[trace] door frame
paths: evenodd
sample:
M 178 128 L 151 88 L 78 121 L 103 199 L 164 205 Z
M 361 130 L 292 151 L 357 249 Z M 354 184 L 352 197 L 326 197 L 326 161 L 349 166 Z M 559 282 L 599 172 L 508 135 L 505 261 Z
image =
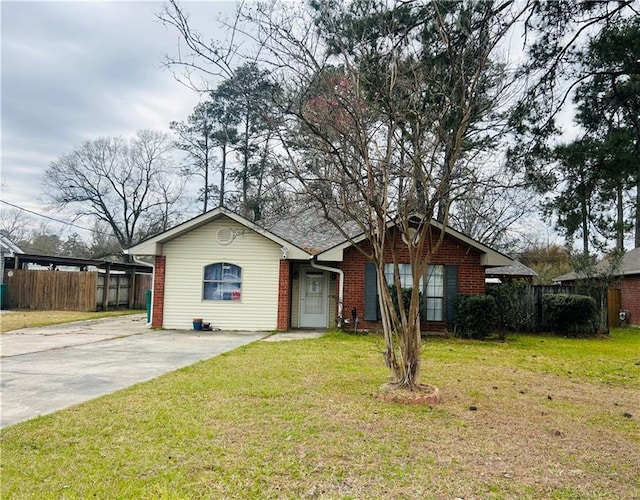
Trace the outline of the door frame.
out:
M 299 279 L 298 316 L 298 328 L 328 328 L 329 324 L 329 291 L 330 283 L 329 274 L 327 271 L 308 266 L 301 265 L 298 271 Z M 324 319 L 322 325 L 305 325 L 303 320 L 304 312 L 304 308 L 306 297 L 306 272 L 311 272 L 315 274 L 322 274 L 323 289 L 322 300 L 324 311 Z

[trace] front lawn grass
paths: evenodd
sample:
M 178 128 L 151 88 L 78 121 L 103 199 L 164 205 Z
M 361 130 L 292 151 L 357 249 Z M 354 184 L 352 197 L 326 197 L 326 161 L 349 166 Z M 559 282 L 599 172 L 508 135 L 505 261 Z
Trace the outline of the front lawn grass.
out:
M 63 311 L 37 310 L 14 310 L 4 312 L 0 317 L 0 333 L 31 327 L 38 327 L 66 323 L 70 322 L 97 319 L 105 317 L 116 316 L 128 314 L 139 314 L 146 311 L 140 310 L 123 310 L 109 311 L 87 312 Z
M 424 348 L 422 381 L 440 387 L 443 402 L 428 407 L 381 402 L 372 397 L 387 379 L 381 356 L 382 338 L 331 333 L 320 339 L 277 343 L 259 342 L 105 397 L 5 429 L 0 435 L 2 447 L 2 498 L 520 498 L 640 498 L 640 329 L 615 330 L 610 338 L 584 340 L 519 335 L 501 343 L 448 339 L 427 340 Z

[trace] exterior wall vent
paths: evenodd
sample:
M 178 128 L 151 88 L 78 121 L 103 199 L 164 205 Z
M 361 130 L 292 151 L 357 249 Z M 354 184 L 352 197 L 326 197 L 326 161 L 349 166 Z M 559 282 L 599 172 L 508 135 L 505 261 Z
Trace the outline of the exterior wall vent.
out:
M 222 227 L 217 230 L 216 237 L 217 241 L 222 245 L 229 245 L 233 241 L 234 237 L 232 230 L 228 227 Z
M 420 237 L 420 236 L 414 228 L 410 228 L 408 232 L 409 234 L 409 238 L 404 234 L 402 234 L 402 241 L 408 246 L 413 245 L 411 246 L 415 246 L 419 243 Z

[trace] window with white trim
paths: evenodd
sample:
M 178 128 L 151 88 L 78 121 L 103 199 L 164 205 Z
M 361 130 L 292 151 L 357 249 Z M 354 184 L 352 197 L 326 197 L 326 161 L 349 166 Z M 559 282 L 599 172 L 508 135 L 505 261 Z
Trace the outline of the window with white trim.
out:
M 426 287 L 422 276 L 420 279 L 419 285 L 423 292 L 424 302 L 426 310 L 426 321 L 444 321 L 444 265 L 428 265 L 426 276 Z M 404 289 L 411 289 L 413 281 L 410 264 L 398 264 L 398 269 L 401 286 Z M 394 265 L 391 263 L 386 263 L 384 270 L 385 278 L 387 285 L 392 286 L 395 284 L 394 277 Z
M 427 321 L 443 321 L 444 317 L 444 265 L 429 265 L 427 271 L 427 283 L 425 291 L 426 309 L 426 317 Z
M 411 266 L 410 264 L 398 264 L 399 278 L 400 278 L 401 288 L 406 289 L 411 289 L 413 286 L 413 280 Z M 384 272 L 385 278 L 387 285 L 391 286 L 395 285 L 394 274 L 394 263 L 386 263 L 384 267 Z M 421 276 L 420 281 L 420 286 L 422 286 L 423 281 Z
M 234 264 L 220 262 L 208 265 L 204 268 L 203 291 L 203 300 L 233 300 L 238 301 L 241 299 L 242 279 L 242 268 Z

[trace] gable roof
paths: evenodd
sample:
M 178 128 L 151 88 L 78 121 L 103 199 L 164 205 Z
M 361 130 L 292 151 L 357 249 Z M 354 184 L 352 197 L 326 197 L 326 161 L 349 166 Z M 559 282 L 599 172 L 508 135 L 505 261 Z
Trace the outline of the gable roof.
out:
M 124 251 L 126 253 L 132 255 L 161 255 L 163 244 L 204 225 L 224 217 L 231 219 L 287 249 L 287 258 L 294 259 L 308 259 L 312 256 L 306 251 L 289 241 L 259 226 L 239 215 L 223 207 L 218 207 L 159 234 L 151 237 Z
M 346 221 L 342 230 L 352 238 L 346 240 L 344 235 L 331 223 L 319 216 L 317 211 L 309 208 L 292 215 L 283 217 L 262 227 L 223 207 L 218 207 L 146 240 L 128 249 L 125 253 L 133 255 L 161 255 L 162 244 L 222 217 L 227 217 L 275 242 L 283 247 L 287 247 L 287 258 L 308 260 L 315 256 L 318 261 L 331 262 L 343 261 L 343 253 L 346 248 L 365 240 L 365 235 L 354 222 Z M 509 266 L 515 263 L 511 258 L 469 237 L 458 231 L 433 219 L 430 223 L 439 230 L 443 230 L 451 236 L 481 253 L 481 265 L 485 267 Z
M 640 247 L 638 247 L 626 252 L 622 259 L 620 269 L 615 274 L 615 276 L 624 276 L 640 274 Z M 577 273 L 573 271 L 555 278 L 554 281 L 562 282 L 563 281 L 571 281 L 580 279 L 584 279 L 587 277 L 582 273 Z M 606 272 L 608 264 L 608 259 L 604 258 L 596 264 L 596 271 L 601 272 Z
M 514 262 L 511 258 L 475 240 L 452 228 L 444 225 L 437 220 L 431 219 L 431 225 L 474 249 L 478 250 L 481 254 L 481 266 L 487 267 L 498 266 L 509 266 Z M 365 240 L 365 235 L 361 233 L 357 236 L 352 238 L 352 240 L 344 240 L 338 244 L 321 252 L 316 256 L 319 261 L 342 261 L 344 250 L 353 245 Z

